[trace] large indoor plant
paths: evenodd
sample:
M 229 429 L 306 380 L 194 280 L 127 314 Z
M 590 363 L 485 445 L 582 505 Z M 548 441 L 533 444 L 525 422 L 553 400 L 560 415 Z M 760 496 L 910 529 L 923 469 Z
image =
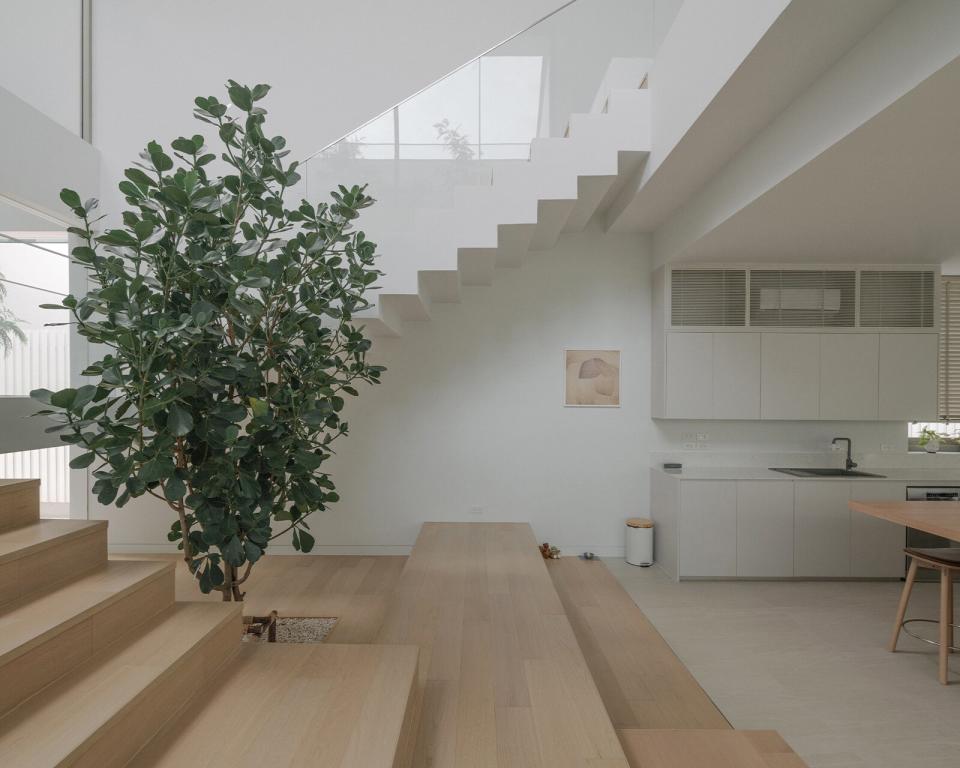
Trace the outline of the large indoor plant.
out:
M 273 538 L 290 531 L 294 548 L 308 552 L 315 543 L 306 519 L 339 498 L 323 465 L 348 427 L 341 417 L 345 396 L 357 396 L 356 382 L 376 383 L 383 369 L 366 361 L 370 342 L 352 319 L 355 312 L 371 306 L 364 294 L 380 274 L 374 267 L 375 245 L 352 227 L 361 210 L 373 203 L 362 187 L 338 188 L 329 204 L 302 202 L 286 208 L 285 193 L 299 181 L 296 162 L 286 163 L 285 140 L 264 133 L 265 112 L 259 105 L 269 86 L 246 87 L 230 80 L 228 92 L 233 108 L 213 97 L 196 98 L 195 117 L 214 127 L 221 149 L 209 150 L 200 134 L 174 140 L 169 153 L 152 141 L 119 186 L 130 208 L 123 213 L 123 226 L 98 233 L 92 213 L 98 204 L 65 189 L 61 197 L 83 224 L 69 230 L 84 242 L 72 250 L 72 259 L 88 269 L 91 291 L 64 299 L 81 335 L 106 353 L 82 373 L 92 383 L 56 392 L 37 390 L 32 395 L 49 407 L 40 412 L 58 420 L 63 441 L 84 449 L 71 463 L 72 468 L 93 467 L 93 491 L 101 504 L 121 506 L 146 493 L 164 501 L 176 514 L 168 539 L 177 542 L 202 591 L 220 590 L 225 600 L 242 599 L 241 586 Z

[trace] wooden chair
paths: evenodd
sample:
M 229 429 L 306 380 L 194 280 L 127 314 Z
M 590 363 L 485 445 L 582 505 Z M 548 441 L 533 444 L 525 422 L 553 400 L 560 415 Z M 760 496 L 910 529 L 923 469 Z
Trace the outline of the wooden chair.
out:
M 895 652 L 901 630 L 915 638 L 939 647 L 939 679 L 942 684 L 948 684 L 948 659 L 951 651 L 960 651 L 960 648 L 953 647 L 953 630 L 956 626 L 953 622 L 953 579 L 955 574 L 960 573 L 960 548 L 945 548 L 917 549 L 908 547 L 903 551 L 910 559 L 910 565 L 900 600 L 892 636 L 889 646 L 890 652 Z M 939 621 L 928 619 L 904 619 L 918 567 L 925 567 L 939 571 L 941 588 L 940 595 L 940 614 Z M 924 638 L 912 632 L 905 626 L 913 622 L 933 623 L 939 625 L 939 640 L 935 641 Z

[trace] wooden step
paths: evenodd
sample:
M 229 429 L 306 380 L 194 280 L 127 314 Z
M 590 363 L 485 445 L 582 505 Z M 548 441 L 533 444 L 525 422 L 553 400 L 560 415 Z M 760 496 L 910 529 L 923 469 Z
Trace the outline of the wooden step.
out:
M 71 580 L 105 563 L 107 559 L 107 523 L 102 521 L 46 519 L 36 521 L 17 527 L 0 530 L 0 607 L 34 593 Z
M 776 731 L 749 731 L 680 729 L 672 730 L 650 729 L 626 729 L 617 731 L 632 768 L 756 768 L 806 768 L 806 763 L 793 751 Z
M 649 620 L 601 561 L 587 561 L 572 557 L 547 561 L 547 567 L 609 715 L 616 728 L 691 729 L 730 729 L 727 720 Z
M 121 768 L 194 695 L 204 688 L 220 667 L 239 647 L 241 608 L 239 604 L 178 603 L 152 619 L 130 637 L 108 647 L 85 664 L 61 678 L 0 719 L 0 765 L 21 768 L 51 768 L 58 766 L 77 768 Z
M 36 479 L 0 479 L 0 529 L 19 526 L 28 524 L 39 519 L 39 499 L 40 481 Z
M 4 607 L 0 613 L 0 678 L 5 682 L 0 689 L 0 715 L 4 714 L 48 684 L 77 667 L 145 621 L 174 603 L 174 562 L 111 561 L 81 578 L 47 593 L 31 596 Z
M 411 696 L 417 675 L 418 650 L 414 646 L 245 644 L 204 694 L 177 717 L 131 762 L 129 768 L 201 766 L 205 768 L 261 768 L 266 765 L 287 768 L 322 766 L 333 768 L 398 768 L 409 765 L 416 726 Z

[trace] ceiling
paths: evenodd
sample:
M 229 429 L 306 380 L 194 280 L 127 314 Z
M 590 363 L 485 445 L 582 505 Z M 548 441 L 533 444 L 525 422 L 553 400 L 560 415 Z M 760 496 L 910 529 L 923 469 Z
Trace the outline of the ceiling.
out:
M 682 260 L 780 261 L 937 262 L 960 255 L 960 59 L 956 59 L 803 167 L 719 225 L 685 251 Z

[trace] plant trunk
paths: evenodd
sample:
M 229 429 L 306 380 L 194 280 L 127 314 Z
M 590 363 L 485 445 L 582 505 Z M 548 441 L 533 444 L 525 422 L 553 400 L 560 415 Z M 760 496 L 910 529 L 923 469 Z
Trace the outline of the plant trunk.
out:
M 222 600 L 226 602 L 233 601 L 242 602 L 245 594 L 240 590 L 240 586 L 237 582 L 238 578 L 237 569 L 235 566 L 225 564 L 225 580 L 222 593 Z

